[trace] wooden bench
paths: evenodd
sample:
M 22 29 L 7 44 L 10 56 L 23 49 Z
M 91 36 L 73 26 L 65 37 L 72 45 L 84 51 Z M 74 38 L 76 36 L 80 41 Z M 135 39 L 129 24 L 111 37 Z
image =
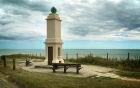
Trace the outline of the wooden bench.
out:
M 76 73 L 79 74 L 79 70 L 83 68 L 82 66 L 81 68 L 81 64 L 68 64 L 58 63 L 54 63 L 53 65 L 52 63 L 53 69 L 53 73 L 55 73 L 55 71 L 57 68 L 62 67 L 64 68 L 64 73 L 66 73 L 66 70 L 69 68 L 76 68 Z
M 33 62 L 29 59 L 26 59 L 26 64 L 25 62 L 26 66 L 30 64 L 31 63 Z

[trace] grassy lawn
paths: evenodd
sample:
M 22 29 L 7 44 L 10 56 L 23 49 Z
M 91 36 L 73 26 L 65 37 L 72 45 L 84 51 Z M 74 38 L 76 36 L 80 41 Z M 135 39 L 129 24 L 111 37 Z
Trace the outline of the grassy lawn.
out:
M 21 88 L 139 88 L 140 86 L 140 82 L 126 81 L 118 79 L 115 79 L 107 77 L 98 77 L 94 78 L 90 77 L 83 78 L 77 77 L 73 77 L 65 76 L 55 75 L 54 73 L 50 74 L 44 73 L 30 72 L 23 70 L 22 69 L 17 67 L 17 69 L 16 70 L 12 70 L 12 61 L 10 57 L 8 60 L 7 58 L 7 67 L 3 67 L 3 63 L 1 59 L 0 62 L 0 71 L 4 74 L 5 74 L 8 80 L 11 81 L 16 84 Z M 22 59 L 18 59 L 16 61 L 20 60 Z
M 140 79 L 140 72 L 136 72 L 128 71 L 121 70 L 117 72 L 117 75 L 124 76 L 132 78 L 135 78 Z

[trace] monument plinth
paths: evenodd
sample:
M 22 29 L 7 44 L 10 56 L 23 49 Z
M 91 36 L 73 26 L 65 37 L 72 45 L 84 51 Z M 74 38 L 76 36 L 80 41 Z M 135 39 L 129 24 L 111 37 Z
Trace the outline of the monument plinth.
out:
M 49 65 L 51 65 L 53 63 L 64 63 L 64 60 L 62 58 L 62 45 L 63 43 L 61 39 L 61 21 L 62 21 L 59 16 L 60 15 L 56 14 L 57 11 L 55 7 L 52 7 L 51 10 L 52 14 L 51 12 L 47 18 L 46 17 L 47 25 L 47 37 L 44 43 L 45 43 L 45 55 L 46 57 L 44 62 L 45 62 Z

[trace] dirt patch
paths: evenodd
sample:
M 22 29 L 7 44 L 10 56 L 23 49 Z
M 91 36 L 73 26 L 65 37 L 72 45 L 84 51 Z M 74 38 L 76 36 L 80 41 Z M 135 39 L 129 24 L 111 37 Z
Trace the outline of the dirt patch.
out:
M 56 73 L 53 73 L 53 70 L 49 68 L 37 68 L 33 67 L 36 65 L 36 62 L 35 62 L 30 65 L 26 67 L 25 64 L 26 63 L 23 63 L 19 64 L 20 67 L 25 70 L 32 72 L 38 72 L 45 73 L 60 75 L 67 76 L 82 77 L 93 77 L 91 78 L 98 77 L 107 77 L 116 78 L 124 80 L 136 81 L 140 81 L 139 79 L 135 79 L 126 77 L 122 77 L 118 75 L 115 74 L 115 72 L 119 70 L 111 68 L 104 67 L 93 65 L 82 65 L 83 68 L 79 71 L 79 74 L 76 74 L 76 68 L 69 68 L 67 69 L 67 73 L 64 73 L 64 72 L 63 68 L 58 69 L 57 68 Z M 37 64 L 39 64 L 38 62 Z

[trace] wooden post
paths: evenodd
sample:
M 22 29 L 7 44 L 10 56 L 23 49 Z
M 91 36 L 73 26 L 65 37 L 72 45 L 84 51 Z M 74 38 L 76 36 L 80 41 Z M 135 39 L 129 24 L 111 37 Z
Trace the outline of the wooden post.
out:
M 107 54 L 107 61 L 108 59 L 108 52 Z
M 129 57 L 129 52 L 128 55 L 128 62 L 130 58 Z
M 68 54 L 66 52 L 66 59 L 68 59 Z
M 78 53 L 76 55 L 78 60 Z
M 77 72 L 75 73 L 79 74 L 79 72 L 78 63 L 76 66 L 76 70 Z
M 90 54 L 90 58 L 92 56 L 91 52 Z
M 40 59 L 41 57 L 41 52 L 40 54 Z
M 32 59 L 34 55 L 32 53 Z
M 55 67 L 56 67 L 53 63 L 53 73 L 55 73 Z
M 64 67 L 64 73 L 66 73 L 66 64 Z
M 13 59 L 13 70 L 16 70 L 15 59 Z
M 4 67 L 6 67 L 6 57 L 4 60 Z

